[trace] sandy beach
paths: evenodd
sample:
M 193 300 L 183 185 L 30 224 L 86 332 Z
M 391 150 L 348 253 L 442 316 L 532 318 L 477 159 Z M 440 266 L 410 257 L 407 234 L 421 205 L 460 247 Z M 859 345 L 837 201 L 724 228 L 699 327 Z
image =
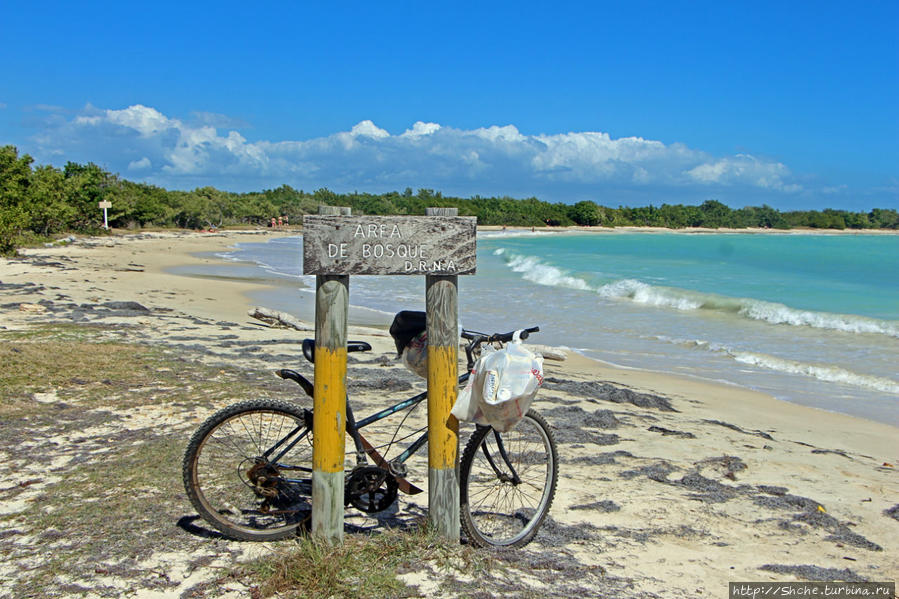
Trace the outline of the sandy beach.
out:
M 252 277 L 183 276 L 185 270 L 212 272 L 223 264 L 212 255 L 243 241 L 260 242 L 295 231 L 238 231 L 214 233 L 124 233 L 21 251 L 21 257 L 0 260 L 0 333 L 7 350 L 14 352 L 30 342 L 22 333 L 48 327 L 84 326 L 96 341 L 155 348 L 188 370 L 201 367 L 222 378 L 196 382 L 203 392 L 188 403 L 166 403 L 166 385 L 136 381 L 102 399 L 86 400 L 70 385 L 28 387 L 28 392 L 1 397 L 0 454 L 0 597 L 39 596 L 34 589 L 54 589 L 58 596 L 250 596 L 243 580 L 221 578 L 221 569 L 258 555 L 265 547 L 231 541 L 203 526 L 180 487 L 180 456 L 194 428 L 217 409 L 251 396 L 298 398 L 296 386 L 270 375 L 275 368 L 291 367 L 312 377 L 312 365 L 302 361 L 299 342 L 314 333 L 266 327 L 246 314 L 254 304 L 247 295 L 283 282 Z M 486 580 L 457 580 L 445 596 L 507 596 L 724 597 L 730 581 L 895 581 L 899 573 L 899 430 L 884 424 L 787 403 L 750 390 L 649 371 L 613 368 L 568 352 L 566 360 L 545 362 L 546 382 L 534 405 L 552 425 L 559 447 L 561 466 L 558 489 L 548 520 L 534 542 L 505 560 L 508 571 Z M 139 512 L 149 497 L 157 506 L 153 520 L 134 524 L 135 546 L 122 554 L 73 557 L 64 567 L 47 556 L 64 555 L 76 544 L 66 523 L 66 509 L 99 498 L 69 494 L 67 483 L 79 481 L 93 458 L 104 459 L 116 450 L 107 441 L 127 432 L 130 445 L 162 442 L 179 459 L 161 470 L 165 485 L 147 482 L 127 496 Z M 370 341 L 374 352 L 350 360 L 350 390 L 365 410 L 387 405 L 386 389 L 399 399 L 424 389 L 424 383 L 395 362 L 392 339 L 368 329 L 351 328 L 350 338 Z M 401 498 L 391 518 L 400 523 L 417 519 L 428 510 L 426 494 Z M 416 571 L 403 576 L 423 594 L 446 580 L 439 571 Z M 36 525 L 50 498 L 58 521 L 51 535 Z M 140 395 L 141 383 L 150 389 L 125 412 L 115 406 L 116 397 Z M 313 295 L 297 293 L 297 316 L 310 315 Z M 349 515 L 346 521 L 361 530 L 378 526 L 378 520 Z M 410 478 L 426 484 L 427 463 L 411 463 Z M 116 472 L 111 470 L 110 494 L 116 489 Z M 87 377 L 71 372 L 71 381 Z

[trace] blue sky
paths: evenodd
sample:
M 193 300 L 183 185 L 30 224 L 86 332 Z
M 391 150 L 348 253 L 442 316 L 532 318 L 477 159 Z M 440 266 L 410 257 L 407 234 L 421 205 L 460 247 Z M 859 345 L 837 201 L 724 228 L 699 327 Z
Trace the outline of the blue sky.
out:
M 36 3 L 3 3 L 0 27 L 4 58 L 0 63 L 0 144 L 13 144 L 40 163 L 95 162 L 126 178 L 180 189 L 211 185 L 240 192 L 289 184 L 297 188 L 376 192 L 426 187 L 457 195 L 507 195 L 570 202 L 588 198 L 604 204 L 697 203 L 713 197 L 733 206 L 768 204 L 782 209 L 899 207 L 899 4 L 895 2 L 648 2 L 388 4 L 271 2 L 256 6 L 246 3 Z

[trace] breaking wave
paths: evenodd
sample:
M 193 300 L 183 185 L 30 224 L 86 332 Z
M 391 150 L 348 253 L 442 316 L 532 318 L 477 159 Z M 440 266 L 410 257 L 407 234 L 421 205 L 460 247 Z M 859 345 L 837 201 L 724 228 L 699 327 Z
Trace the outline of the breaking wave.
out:
M 808 363 L 775 356 L 763 353 L 740 350 L 721 344 L 697 339 L 677 339 L 659 335 L 651 338 L 661 341 L 700 351 L 704 351 L 726 356 L 738 363 L 783 373 L 806 376 L 827 382 L 838 383 L 899 395 L 899 382 L 885 377 L 858 373 L 835 365 Z
M 587 290 L 591 288 L 586 281 L 563 270 L 543 263 L 538 257 L 509 255 L 499 249 L 496 253 L 506 257 L 508 266 L 513 272 L 520 273 L 524 279 L 541 285 L 569 288 L 579 290 Z
M 759 353 L 749 352 L 731 352 L 726 352 L 737 362 L 781 372 L 808 376 L 822 381 L 846 384 L 899 395 L 899 382 L 886 378 L 860 374 L 835 366 L 804 363 Z
M 584 278 L 561 268 L 546 263 L 538 257 L 517 255 L 500 248 L 493 253 L 502 257 L 512 271 L 521 274 L 522 278 L 537 284 L 594 292 L 605 298 L 631 301 L 635 303 L 649 306 L 686 311 L 709 310 L 731 313 L 748 319 L 762 321 L 777 325 L 801 326 L 859 334 L 875 334 L 899 338 L 899 322 L 880 320 L 863 316 L 831 313 L 794 308 L 780 303 L 750 298 L 737 298 L 670 287 L 649 284 L 636 279 L 621 279 L 602 284 L 592 285 Z

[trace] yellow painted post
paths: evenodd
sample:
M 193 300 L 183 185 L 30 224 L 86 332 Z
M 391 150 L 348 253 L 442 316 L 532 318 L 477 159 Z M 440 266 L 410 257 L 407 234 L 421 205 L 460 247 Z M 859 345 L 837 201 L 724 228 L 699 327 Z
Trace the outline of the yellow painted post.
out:
M 428 357 L 429 517 L 431 523 L 442 537 L 458 540 L 460 533 L 458 466 L 458 420 L 449 413 L 456 400 L 458 387 L 458 299 L 457 276 L 427 275 L 426 280 L 426 311 L 427 315 Z M 456 208 L 427 208 L 427 216 L 456 216 L 458 212 Z
M 342 536 L 344 477 L 343 469 L 345 428 L 346 342 L 349 274 L 416 275 L 426 274 L 426 301 L 428 344 L 429 506 L 430 518 L 435 529 L 448 538 L 458 539 L 460 533 L 458 470 L 458 421 L 449 413 L 456 400 L 458 385 L 458 304 L 457 275 L 474 274 L 476 269 L 476 218 L 458 217 L 456 209 L 427 209 L 428 217 L 352 217 L 347 210 L 331 207 L 320 207 L 319 216 L 305 215 L 304 220 L 303 268 L 305 274 L 317 274 L 313 447 L 314 456 L 312 508 L 313 532 L 318 536 L 333 539 Z M 403 240 L 406 256 L 388 253 L 391 245 L 380 240 L 388 235 Z
M 349 275 L 316 275 L 316 286 L 313 419 L 312 526 L 312 535 L 336 543 L 343 539 L 344 493 L 345 478 L 344 469 L 346 418 L 347 324 Z M 319 206 L 319 214 L 339 214 L 339 207 Z

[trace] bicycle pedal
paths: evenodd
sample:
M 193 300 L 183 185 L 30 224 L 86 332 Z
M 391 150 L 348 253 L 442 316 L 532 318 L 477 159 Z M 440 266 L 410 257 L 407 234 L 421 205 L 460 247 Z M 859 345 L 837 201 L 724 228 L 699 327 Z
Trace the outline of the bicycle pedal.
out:
M 407 476 L 408 470 L 404 463 L 394 461 L 389 463 L 389 470 L 394 476 L 404 478 Z

